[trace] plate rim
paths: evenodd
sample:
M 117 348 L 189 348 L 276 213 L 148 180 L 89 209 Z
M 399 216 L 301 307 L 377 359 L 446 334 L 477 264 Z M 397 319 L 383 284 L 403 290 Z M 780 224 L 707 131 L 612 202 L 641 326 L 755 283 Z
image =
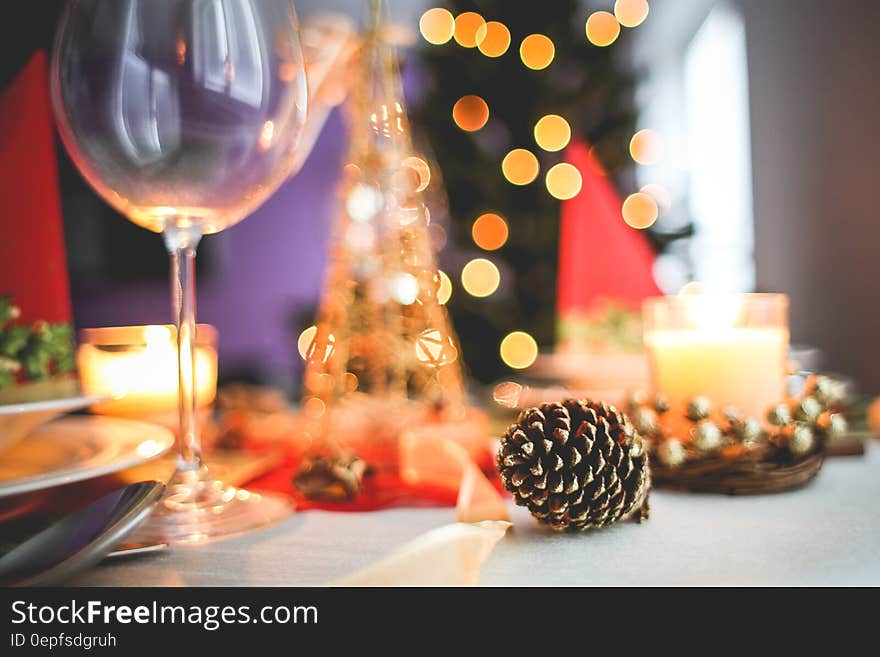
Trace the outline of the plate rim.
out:
M 71 410 L 75 408 L 83 408 L 113 398 L 107 395 L 83 395 L 74 396 L 14 403 L 10 404 L 0 404 L 0 416 L 45 411 L 58 411 Z
M 0 481 L 0 499 L 37 491 L 47 490 L 68 484 L 96 478 L 150 462 L 160 457 L 173 448 L 176 438 L 171 430 L 158 424 L 124 418 L 100 416 L 66 416 L 50 421 L 41 426 L 44 428 L 55 423 L 78 422 L 99 419 L 103 421 L 121 422 L 126 424 L 146 426 L 157 435 L 150 439 L 160 441 L 160 449 L 150 456 L 137 455 L 136 450 L 123 451 L 109 462 L 89 467 L 85 461 L 86 466 L 75 470 L 61 468 L 38 474 L 12 480 Z

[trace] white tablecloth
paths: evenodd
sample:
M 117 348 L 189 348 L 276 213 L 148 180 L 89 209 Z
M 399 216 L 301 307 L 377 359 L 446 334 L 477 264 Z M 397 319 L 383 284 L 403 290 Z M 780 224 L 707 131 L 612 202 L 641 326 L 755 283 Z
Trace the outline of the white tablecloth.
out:
M 828 460 L 816 480 L 801 490 L 777 495 L 732 497 L 653 491 L 651 519 L 642 525 L 627 523 L 587 534 L 556 534 L 539 526 L 524 510 L 511 506 L 514 526 L 498 544 L 483 568 L 480 583 L 488 585 L 880 585 L 880 444 L 873 443 L 864 457 L 839 457 Z M 454 509 L 397 509 L 365 513 L 301 512 L 264 531 L 196 547 L 171 549 L 148 556 L 109 560 L 73 580 L 72 585 L 145 586 L 325 585 L 372 563 L 426 531 L 455 521 Z

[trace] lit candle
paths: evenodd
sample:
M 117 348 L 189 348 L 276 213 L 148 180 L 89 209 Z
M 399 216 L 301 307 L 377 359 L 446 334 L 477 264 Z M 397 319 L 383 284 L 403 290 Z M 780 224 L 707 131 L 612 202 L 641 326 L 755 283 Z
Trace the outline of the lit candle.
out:
M 173 326 L 155 325 L 151 326 L 113 327 L 84 330 L 81 335 L 81 343 L 77 351 L 77 363 L 82 386 L 86 395 L 112 395 L 112 400 L 97 404 L 91 408 L 95 413 L 131 417 L 144 417 L 170 414 L 176 411 L 178 403 L 178 375 L 176 333 Z M 201 407 L 211 405 L 216 394 L 217 372 L 216 330 L 208 325 L 198 325 L 197 330 L 195 365 L 196 402 Z
M 644 339 L 650 358 L 653 389 L 668 399 L 674 418 L 680 416 L 689 400 L 697 396 L 707 396 L 718 409 L 733 407 L 750 416 L 763 419 L 767 409 L 784 397 L 789 336 L 787 321 L 787 296 L 775 294 L 751 294 L 730 296 L 688 295 L 648 299 L 644 306 L 645 332 Z

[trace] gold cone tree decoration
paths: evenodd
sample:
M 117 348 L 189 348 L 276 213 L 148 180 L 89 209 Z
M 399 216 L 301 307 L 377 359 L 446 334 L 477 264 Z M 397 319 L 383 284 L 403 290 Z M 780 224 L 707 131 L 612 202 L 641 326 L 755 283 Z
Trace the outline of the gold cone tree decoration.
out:
M 346 104 L 350 135 L 349 152 L 339 185 L 339 206 L 332 233 L 327 272 L 316 325 L 305 346 L 304 411 L 314 421 L 310 429 L 319 446 L 331 449 L 351 449 L 358 436 L 369 434 L 369 450 L 381 443 L 392 447 L 406 424 L 428 416 L 456 419 L 465 415 L 464 395 L 458 345 L 445 308 L 438 298 L 441 282 L 429 231 L 431 216 L 424 197 L 432 174 L 426 160 L 414 152 L 394 49 L 384 37 L 382 2 L 373 2 L 371 24 L 353 75 L 355 83 Z

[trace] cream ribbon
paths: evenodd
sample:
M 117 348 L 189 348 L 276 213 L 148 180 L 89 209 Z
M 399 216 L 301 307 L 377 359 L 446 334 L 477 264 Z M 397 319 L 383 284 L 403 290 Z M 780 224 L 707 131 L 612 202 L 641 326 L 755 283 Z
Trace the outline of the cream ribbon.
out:
M 446 525 L 423 534 L 381 560 L 349 576 L 333 582 L 332 586 L 460 586 L 477 584 L 482 566 L 499 540 L 504 536 L 511 523 L 504 521 L 483 521 L 474 523 L 457 523 Z
M 409 432 L 400 438 L 400 472 L 405 483 L 439 486 L 458 491 L 456 511 L 458 522 L 432 530 L 420 536 L 385 558 L 348 577 L 334 583 L 339 586 L 437 586 L 474 585 L 478 583 L 481 567 L 511 525 L 503 498 L 474 462 L 466 448 L 457 442 L 421 432 Z

